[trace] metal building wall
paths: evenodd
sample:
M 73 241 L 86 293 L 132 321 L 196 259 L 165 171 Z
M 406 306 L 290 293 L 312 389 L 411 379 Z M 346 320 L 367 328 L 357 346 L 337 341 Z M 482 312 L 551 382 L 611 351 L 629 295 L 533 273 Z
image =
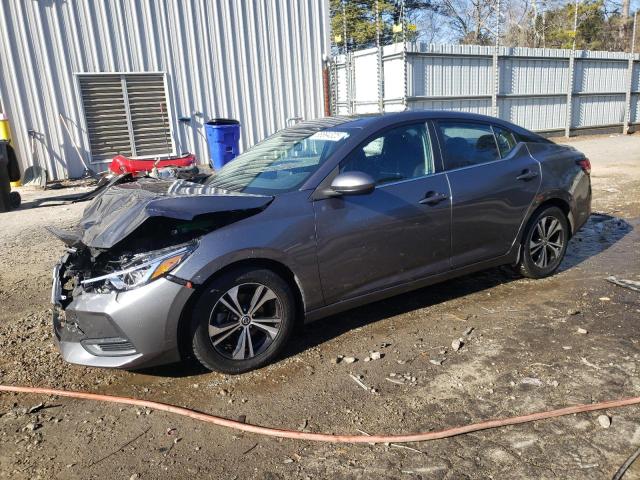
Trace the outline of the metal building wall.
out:
M 622 52 L 575 51 L 574 72 L 570 72 L 570 50 L 499 47 L 497 51 L 493 46 L 407 44 L 407 82 L 405 90 L 401 43 L 383 47 L 384 106 L 386 111 L 402 110 L 405 102 L 409 109 L 445 109 L 495 115 L 536 131 L 549 131 L 622 125 L 625 119 L 627 94 L 630 99 L 630 123 L 640 123 L 640 58 L 636 53 L 631 63 L 629 54 Z M 345 62 L 345 55 L 335 58 L 335 68 L 342 73 L 342 79 L 355 78 L 355 88 L 350 91 L 340 88 L 337 102 L 341 113 L 361 113 L 377 111 L 377 97 L 371 87 L 376 85 L 376 48 L 348 53 L 346 58 L 353 58 L 354 62 Z
M 54 179 L 79 176 L 83 168 L 71 141 L 60 123 L 59 114 L 67 118 L 84 159 L 91 159 L 76 73 L 161 72 L 165 73 L 173 139 L 177 151 L 194 151 L 202 162 L 208 159 L 203 123 L 214 117 L 237 118 L 242 124 L 241 148 L 246 148 L 286 125 L 287 119 L 295 117 L 312 118 L 323 116 L 322 59 L 328 52 L 328 0 L 93 0 L 8 0 L 0 2 L 0 102 L 11 119 L 13 135 L 23 166 L 31 164 L 32 158 L 27 130 L 37 131 L 36 151 Z M 192 116 L 191 123 L 178 122 L 180 116 Z M 105 164 L 92 164 L 95 170 L 107 168 Z

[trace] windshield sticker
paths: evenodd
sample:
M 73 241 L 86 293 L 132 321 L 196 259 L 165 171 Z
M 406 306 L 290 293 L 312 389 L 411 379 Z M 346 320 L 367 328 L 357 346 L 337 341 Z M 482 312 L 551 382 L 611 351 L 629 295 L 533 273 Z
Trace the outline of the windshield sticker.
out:
M 309 139 L 314 140 L 328 141 L 335 142 L 342 140 L 348 137 L 350 133 L 338 131 L 327 131 L 325 130 L 317 132 L 309 137 Z

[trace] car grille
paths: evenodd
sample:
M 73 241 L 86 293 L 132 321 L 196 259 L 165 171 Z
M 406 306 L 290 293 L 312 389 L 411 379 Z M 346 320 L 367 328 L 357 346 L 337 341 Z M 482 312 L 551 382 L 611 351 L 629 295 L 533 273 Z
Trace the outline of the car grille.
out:
M 109 343 L 104 343 L 96 345 L 103 351 L 108 352 L 136 351 L 132 343 L 128 341 L 122 340 L 124 341 L 120 341 Z
M 132 355 L 137 353 L 134 345 L 127 339 L 119 337 L 112 337 L 114 338 L 91 339 L 83 340 L 82 344 L 89 353 L 99 356 L 119 356 Z

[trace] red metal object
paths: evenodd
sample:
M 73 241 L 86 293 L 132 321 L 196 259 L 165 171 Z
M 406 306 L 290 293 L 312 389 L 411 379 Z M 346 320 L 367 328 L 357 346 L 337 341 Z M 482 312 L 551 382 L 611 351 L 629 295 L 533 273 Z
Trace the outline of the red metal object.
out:
M 153 159 L 132 159 L 121 155 L 117 155 L 112 159 L 109 168 L 112 172 L 118 175 L 125 173 L 136 173 L 150 171 L 152 170 L 157 160 Z M 170 157 L 160 160 L 157 165 L 158 168 L 169 167 L 189 167 L 196 164 L 196 157 L 190 153 L 182 156 Z
M 323 85 L 324 115 L 328 117 L 328 116 L 332 116 L 330 94 L 330 82 L 329 69 L 328 62 L 325 62 L 323 66 Z

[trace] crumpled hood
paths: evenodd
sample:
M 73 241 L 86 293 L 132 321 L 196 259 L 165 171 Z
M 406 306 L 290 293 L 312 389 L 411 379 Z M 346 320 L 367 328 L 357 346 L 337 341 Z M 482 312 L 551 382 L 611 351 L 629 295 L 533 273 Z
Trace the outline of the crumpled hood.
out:
M 183 180 L 168 181 L 144 178 L 134 182 L 113 186 L 97 197 L 92 202 L 85 210 L 77 228 L 73 232 L 49 228 L 52 233 L 69 245 L 81 243 L 89 247 L 100 249 L 109 249 L 131 234 L 149 218 L 160 217 L 189 221 L 200 215 L 213 213 L 263 209 L 273 200 L 273 196 L 267 196 L 237 193 Z

